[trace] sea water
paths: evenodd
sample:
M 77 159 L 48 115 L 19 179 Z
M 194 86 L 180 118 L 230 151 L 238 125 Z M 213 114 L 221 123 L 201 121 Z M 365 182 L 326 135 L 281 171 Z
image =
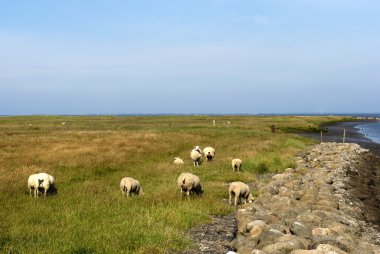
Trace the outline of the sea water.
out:
M 363 124 L 355 126 L 355 128 L 359 129 L 359 132 L 363 134 L 369 139 L 376 143 L 380 144 L 380 121 L 379 121 L 375 123 Z

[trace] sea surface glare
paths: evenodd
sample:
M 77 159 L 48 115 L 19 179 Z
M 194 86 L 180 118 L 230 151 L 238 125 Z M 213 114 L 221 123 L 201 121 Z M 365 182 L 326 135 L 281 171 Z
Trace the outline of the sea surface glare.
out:
M 363 134 L 369 139 L 376 143 L 380 144 L 380 121 L 379 121 L 375 123 L 363 124 L 356 126 L 355 128 L 359 129 L 359 132 Z

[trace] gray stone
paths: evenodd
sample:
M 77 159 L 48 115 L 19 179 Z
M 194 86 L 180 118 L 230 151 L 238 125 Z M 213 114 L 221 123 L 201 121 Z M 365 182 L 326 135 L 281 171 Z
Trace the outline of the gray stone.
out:
M 263 231 L 264 232 L 266 228 L 266 225 L 256 225 L 258 226 L 254 226 L 249 232 L 251 236 L 251 238 L 255 239 L 255 241 L 258 241 L 259 238 Z
M 296 219 L 301 222 L 307 225 L 314 226 L 319 226 L 322 220 L 323 219 L 319 216 L 311 212 L 304 212 L 306 213 L 299 214 Z
M 271 243 L 275 242 L 276 239 L 284 235 L 283 233 L 275 229 L 270 228 L 268 229 L 267 229 L 263 232 L 261 234 L 258 240 L 258 244 L 256 248 L 261 249 L 267 245 L 271 244 Z
M 269 225 L 272 226 L 270 227 L 277 230 L 285 234 L 290 234 L 290 232 L 289 227 L 283 224 L 277 223 L 278 224 L 273 224 Z
M 329 228 L 313 228 L 312 231 L 312 236 L 337 236 L 338 234 L 337 232 Z
M 348 254 L 348 253 L 335 246 L 328 244 L 321 244 L 316 247 L 317 251 L 320 251 L 324 253 L 333 254 Z
M 279 242 L 291 240 L 292 241 L 297 241 L 301 243 L 302 243 L 303 247 L 302 249 L 309 249 L 311 245 L 311 240 L 306 239 L 302 237 L 289 234 L 286 234 L 282 236 L 276 239 L 278 240 L 275 241 Z
M 252 250 L 253 251 L 249 254 L 266 254 L 264 251 L 256 249 Z
M 366 242 L 362 242 L 357 246 L 355 247 L 352 253 L 355 254 L 380 254 L 380 246 L 378 245 L 373 244 Z
M 245 246 L 247 246 L 249 248 L 254 249 L 257 244 L 257 241 L 253 240 L 249 237 L 246 237 L 240 234 L 238 234 L 236 238 L 231 242 L 231 246 L 236 249 L 240 249 Z
M 294 222 L 290 225 L 290 230 L 292 234 L 306 238 L 310 238 L 311 236 L 311 232 L 310 228 L 306 226 L 306 225 L 301 222 L 296 222 L 298 221 Z
M 294 250 L 301 249 L 303 248 L 303 244 L 301 242 L 294 240 L 286 240 L 288 241 L 276 242 L 274 243 L 266 246 L 263 248 L 261 249 L 265 252 L 269 254 L 274 253 L 289 253 Z
M 262 188 L 262 191 L 268 193 L 272 195 L 274 195 L 278 194 L 279 190 L 279 189 L 283 184 L 283 182 L 281 181 L 272 181 Z
M 272 175 L 272 179 L 280 181 L 290 180 L 293 176 L 295 174 L 291 173 L 284 173 L 280 174 L 277 174 L 273 176 Z
M 313 250 L 295 250 L 289 253 L 292 254 L 325 254 L 320 252 L 321 251 Z
M 252 247 L 245 245 L 246 246 L 241 246 L 241 247 L 237 249 L 237 253 L 240 254 L 251 254 L 252 252 Z
M 256 220 L 249 222 L 246 227 L 248 232 L 249 231 L 254 227 L 257 226 L 265 226 L 266 224 L 266 222 L 262 220 Z
M 302 181 L 300 180 L 290 180 L 292 181 L 288 181 L 284 183 L 284 185 L 285 187 L 293 190 L 297 190 L 297 191 L 301 189 Z
M 329 236 L 315 236 L 312 238 L 312 242 L 311 249 L 316 249 L 317 247 L 318 246 L 322 244 L 326 244 L 335 246 L 344 251 L 348 251 L 348 248 L 350 248 L 338 239 L 335 238 L 337 237 Z
M 350 180 L 363 177 L 362 173 L 370 155 L 361 151 L 360 146 L 351 144 L 323 143 L 316 146 L 311 151 L 299 156 L 297 160 L 298 166 L 295 170 L 289 169 L 272 177 L 272 181 L 266 184 L 262 182 L 255 185 L 263 192 L 252 204 L 244 206 L 248 210 L 238 211 L 239 230 L 238 237 L 234 241 L 240 254 L 267 254 L 271 253 L 282 254 L 286 253 L 299 254 L 341 254 L 345 253 L 364 254 L 380 254 L 379 246 L 372 243 L 380 238 L 380 233 L 369 230 L 370 226 L 363 220 L 368 218 L 367 211 L 363 211 L 364 204 L 362 200 L 369 201 L 367 190 L 363 188 L 353 194 L 352 190 L 359 185 L 357 181 Z M 369 185 L 370 179 L 364 176 L 364 183 Z M 357 200 L 351 199 L 355 193 Z M 249 212 L 249 206 L 254 208 Z

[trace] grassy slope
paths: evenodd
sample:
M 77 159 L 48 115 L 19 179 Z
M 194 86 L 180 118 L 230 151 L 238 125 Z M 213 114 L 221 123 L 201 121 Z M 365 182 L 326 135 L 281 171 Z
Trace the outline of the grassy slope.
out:
M 210 214 L 228 214 L 232 208 L 224 201 L 228 196 L 225 182 L 238 180 L 248 182 L 256 181 L 257 173 L 276 172 L 293 165 L 292 156 L 313 142 L 284 132 L 288 128 L 314 128 L 320 123 L 332 118 L 313 117 L 185 116 L 135 117 L 93 116 L 89 117 L 32 116 L 28 117 L 0 117 L 0 248 L 1 252 L 24 253 L 32 251 L 39 253 L 164 253 L 167 247 L 173 250 L 185 249 L 190 243 L 184 235 L 185 230 L 199 223 L 208 222 Z M 59 195 L 38 199 L 31 198 L 27 189 L 27 178 L 31 173 L 46 171 L 56 177 Z M 205 192 L 203 198 L 181 199 L 176 184 L 177 176 L 186 170 L 200 176 Z M 211 163 L 204 163 L 200 168 L 194 168 L 189 157 L 190 150 L 195 145 L 216 147 L 216 160 Z M 146 195 L 123 200 L 119 187 L 120 178 L 129 176 L 140 180 Z M 244 171 L 240 174 L 232 173 L 230 162 L 235 157 L 242 158 Z M 187 164 L 181 167 L 172 165 L 174 156 L 181 156 Z M 274 124 L 281 129 L 278 133 L 272 134 L 269 127 Z M 212 126 L 212 119 L 216 119 L 217 127 Z

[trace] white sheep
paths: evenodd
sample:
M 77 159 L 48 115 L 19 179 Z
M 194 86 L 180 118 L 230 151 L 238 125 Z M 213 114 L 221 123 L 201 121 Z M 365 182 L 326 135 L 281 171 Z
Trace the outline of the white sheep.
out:
M 202 151 L 200 147 L 199 146 L 195 146 L 193 150 L 191 151 L 190 156 L 193 161 L 194 166 L 199 166 L 201 162 L 202 155 Z
M 175 157 L 173 163 L 173 164 L 177 165 L 181 165 L 185 163 L 184 162 L 180 157 Z
M 121 180 L 120 185 L 120 189 L 123 195 L 127 194 L 127 197 L 131 196 L 131 194 L 142 195 L 144 194 L 143 190 L 139 182 L 139 181 L 136 180 L 130 177 L 125 177 Z
M 38 189 L 40 184 L 43 180 L 42 179 L 40 183 L 40 180 L 38 178 L 38 174 L 33 174 L 28 177 L 28 188 L 30 192 L 30 196 L 32 196 L 32 190 L 34 193 L 34 197 L 37 197 L 38 193 Z
M 233 159 L 231 164 L 232 164 L 233 171 L 238 171 L 239 173 L 242 167 L 242 160 L 238 158 L 234 159 Z
M 34 197 L 38 197 L 38 193 L 41 191 L 45 192 L 44 193 L 45 198 L 46 196 L 48 191 L 53 192 L 57 190 L 55 186 L 55 180 L 53 176 L 46 173 L 40 173 L 36 174 L 33 174 L 29 176 L 28 181 L 28 187 L 30 191 L 30 195 L 32 196 L 32 189 L 34 192 Z
M 242 182 L 232 182 L 229 187 L 229 202 L 230 204 L 234 204 L 235 206 L 239 203 L 240 199 L 244 199 L 244 203 L 251 202 L 253 199 L 253 197 L 251 193 L 250 194 L 250 189 L 248 185 Z M 232 199 L 234 196 L 234 203 L 232 203 Z
M 177 180 L 178 186 L 180 189 L 181 193 L 183 193 L 185 192 L 188 196 L 193 193 L 198 194 L 198 195 L 203 193 L 199 177 L 190 173 L 186 173 L 181 173 Z
M 215 156 L 215 149 L 212 147 L 207 147 L 203 149 L 203 153 L 206 157 L 207 162 L 208 161 L 211 161 Z

